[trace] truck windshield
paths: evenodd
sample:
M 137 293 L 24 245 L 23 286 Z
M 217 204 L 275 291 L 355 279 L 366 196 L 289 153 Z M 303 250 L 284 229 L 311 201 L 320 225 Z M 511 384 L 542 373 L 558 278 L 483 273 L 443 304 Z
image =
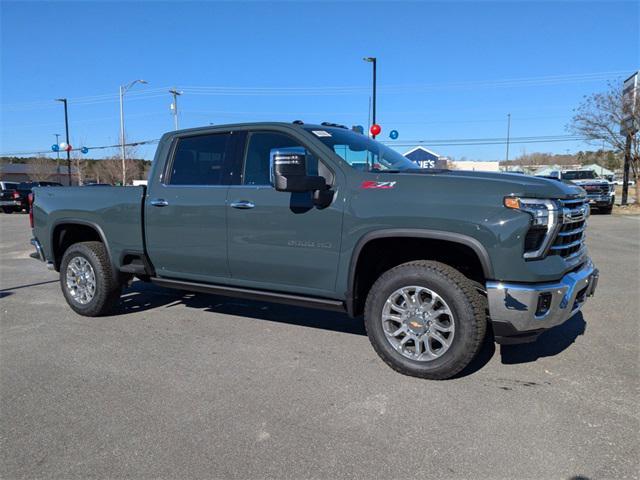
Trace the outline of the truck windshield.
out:
M 578 171 L 568 171 L 562 173 L 562 180 L 578 180 L 591 179 L 595 179 L 599 178 L 595 172 L 591 170 L 582 170 Z
M 361 134 L 341 128 L 329 127 L 305 127 L 306 130 L 313 134 L 321 141 L 330 148 L 354 169 L 365 171 L 400 171 L 418 169 L 417 165 L 396 151 Z

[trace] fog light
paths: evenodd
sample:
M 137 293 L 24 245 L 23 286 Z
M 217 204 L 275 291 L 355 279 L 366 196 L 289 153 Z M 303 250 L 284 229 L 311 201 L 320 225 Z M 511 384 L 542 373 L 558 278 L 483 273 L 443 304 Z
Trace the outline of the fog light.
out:
M 538 297 L 537 307 L 535 315 L 538 316 L 542 316 L 548 312 L 550 308 L 551 304 L 552 296 L 550 292 L 540 293 Z

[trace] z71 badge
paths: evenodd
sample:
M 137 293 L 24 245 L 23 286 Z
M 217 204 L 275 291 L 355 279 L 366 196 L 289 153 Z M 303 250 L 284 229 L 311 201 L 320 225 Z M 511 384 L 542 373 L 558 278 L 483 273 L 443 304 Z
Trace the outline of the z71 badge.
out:
M 394 188 L 397 182 L 395 181 L 388 182 L 370 181 L 365 181 L 361 183 L 361 188 L 366 189 L 389 189 Z

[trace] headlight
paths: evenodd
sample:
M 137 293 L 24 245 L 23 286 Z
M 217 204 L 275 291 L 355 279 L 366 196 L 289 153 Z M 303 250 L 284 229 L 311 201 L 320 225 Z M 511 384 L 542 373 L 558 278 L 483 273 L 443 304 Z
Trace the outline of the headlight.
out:
M 554 201 L 545 199 L 521 198 L 517 197 L 505 197 L 504 202 L 504 206 L 508 208 L 515 209 L 528 213 L 531 217 L 531 226 L 525 238 L 524 259 L 537 259 L 545 256 L 552 241 L 555 236 L 559 223 L 558 206 Z

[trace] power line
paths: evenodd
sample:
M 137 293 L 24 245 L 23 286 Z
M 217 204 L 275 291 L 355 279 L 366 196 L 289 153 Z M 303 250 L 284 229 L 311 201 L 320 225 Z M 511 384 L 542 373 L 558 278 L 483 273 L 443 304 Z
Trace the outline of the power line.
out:
M 472 141 L 499 141 L 506 140 L 506 137 L 481 137 L 481 138 L 445 139 L 432 139 L 426 140 L 422 139 L 414 140 L 403 140 L 402 142 L 398 142 L 391 140 L 384 140 L 380 143 L 404 143 L 429 142 L 441 142 Z M 578 135 L 566 134 L 560 135 L 541 135 L 525 136 L 511 137 L 511 139 L 518 140 L 554 139 L 562 139 L 579 137 Z
M 544 86 L 606 80 L 629 73 L 625 70 L 614 71 L 531 77 L 525 77 L 497 80 L 479 80 L 418 84 L 397 84 L 381 85 L 377 88 L 383 93 L 412 93 L 433 90 L 486 87 Z M 365 85 L 350 86 L 297 86 L 263 87 L 249 86 L 245 87 L 225 86 L 193 86 L 183 87 L 183 92 L 197 95 L 240 96 L 273 96 L 302 95 L 348 95 L 368 93 L 369 87 Z M 118 100 L 118 94 L 109 93 L 69 98 L 69 104 L 80 105 L 88 105 L 113 102 Z M 51 100 L 36 101 L 1 105 L 4 111 L 14 111 L 34 109 L 51 106 Z M 149 98 L 157 97 L 169 87 L 159 87 L 129 94 L 130 97 Z
M 507 139 L 502 137 L 494 137 L 492 138 L 443 139 L 421 140 L 409 140 L 400 142 L 392 141 L 382 141 L 381 143 L 394 147 L 403 147 L 421 145 L 446 146 L 469 145 L 493 145 L 506 144 Z M 545 136 L 511 137 L 509 143 L 519 144 L 522 143 L 549 143 L 573 141 L 579 141 L 594 140 L 586 137 L 571 135 L 548 135 Z M 33 151 L 4 153 L 0 153 L 0 156 L 5 157 L 31 155 L 41 155 L 54 153 L 50 150 L 45 150 L 41 151 Z M 126 143 L 125 146 L 137 146 L 157 143 L 159 139 L 148 140 Z M 98 150 L 121 147 L 119 143 L 112 145 L 108 145 L 85 147 L 89 150 Z M 72 149 L 72 151 L 80 151 L 82 147 Z
M 471 146 L 494 145 L 506 145 L 507 142 L 506 137 L 504 140 L 488 141 L 471 141 L 467 142 L 463 141 L 451 142 L 434 142 L 426 140 L 422 140 L 411 143 L 398 143 L 388 144 L 388 146 L 395 147 L 407 147 L 419 145 L 438 146 Z M 508 144 L 520 144 L 543 143 L 571 142 L 593 140 L 586 137 L 576 137 L 574 138 L 550 139 L 515 140 L 511 139 Z
M 54 152 L 51 150 L 45 150 L 43 151 L 20 152 L 6 153 L 0 153 L 0 157 L 24 156 L 25 155 L 41 155 L 50 154 Z M 160 139 L 154 139 L 148 140 L 127 143 L 123 146 L 137 146 L 158 143 Z M 119 144 L 85 147 L 88 150 L 100 150 L 112 148 L 120 148 L 122 144 L 118 143 Z M 69 151 L 81 151 L 83 147 L 78 147 L 77 148 L 73 148 Z

